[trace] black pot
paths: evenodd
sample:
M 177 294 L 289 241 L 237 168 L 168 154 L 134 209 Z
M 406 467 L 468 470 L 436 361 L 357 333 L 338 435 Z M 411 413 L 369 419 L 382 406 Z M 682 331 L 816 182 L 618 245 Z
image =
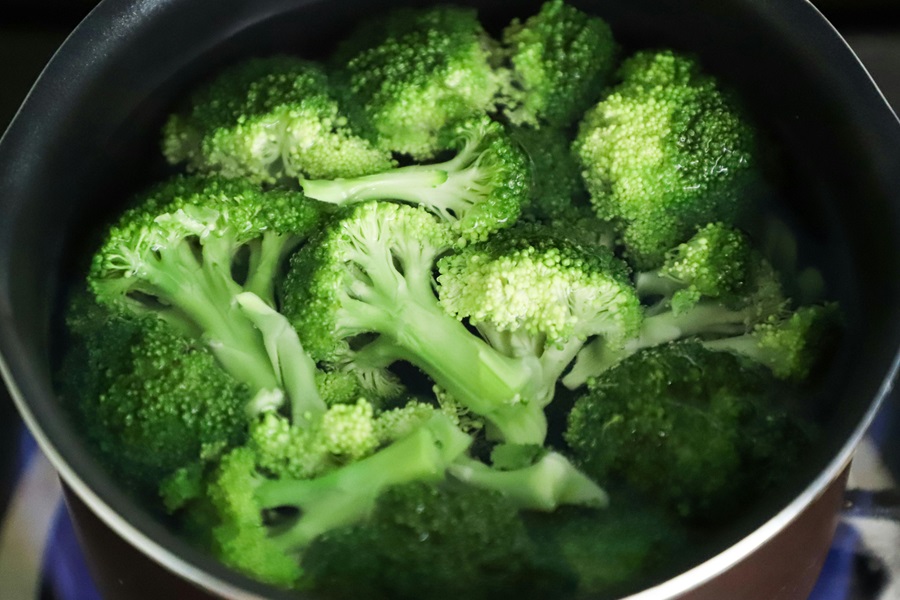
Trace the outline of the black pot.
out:
M 75 276 L 97 225 L 135 191 L 166 173 L 158 148 L 158 133 L 166 114 L 193 83 L 240 57 L 286 50 L 312 57 L 325 53 L 351 22 L 362 20 L 392 3 L 360 0 L 104 0 L 75 31 L 51 61 L 0 144 L 0 367 L 23 417 L 70 489 L 70 502 L 100 584 L 109 597 L 185 597 L 210 593 L 232 598 L 287 597 L 231 572 L 171 533 L 118 488 L 91 455 L 53 391 L 51 376 L 56 355 L 59 297 Z M 805 251 L 826 267 L 831 296 L 840 301 L 847 315 L 847 340 L 832 368 L 819 409 L 823 440 L 791 487 L 723 534 L 719 549 L 706 561 L 634 598 L 804 598 L 811 588 L 832 534 L 846 467 L 859 440 L 889 388 L 896 370 L 900 322 L 900 130 L 896 118 L 848 46 L 810 3 L 803 0 L 608 0 L 572 3 L 608 18 L 622 41 L 631 46 L 666 45 L 699 53 L 707 67 L 735 87 L 783 153 L 776 157 L 787 183 L 781 204 L 802 230 Z M 505 24 L 513 10 L 502 3 L 462 1 L 479 6 L 487 23 Z M 516 2 L 516 14 L 532 14 L 538 2 Z M 140 557 L 132 568 L 120 568 L 128 554 Z

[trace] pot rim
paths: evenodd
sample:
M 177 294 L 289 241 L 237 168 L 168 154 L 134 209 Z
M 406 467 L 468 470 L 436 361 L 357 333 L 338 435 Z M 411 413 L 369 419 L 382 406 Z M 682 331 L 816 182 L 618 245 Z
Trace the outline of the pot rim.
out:
M 126 519 L 84 481 L 76 470 L 59 451 L 33 411 L 14 374 L 16 360 L 10 360 L 22 346 L 13 326 L 12 309 L 0 301 L 0 372 L 25 423 L 34 436 L 39 446 L 64 481 L 107 526 L 154 561 L 199 586 L 218 595 L 236 600 L 264 600 L 263 587 L 235 573 L 232 582 L 218 576 L 177 554 L 146 531 Z M 673 598 L 690 591 L 728 570 L 760 548 L 769 540 L 789 525 L 836 480 L 852 459 L 853 454 L 892 388 L 900 365 L 900 342 L 892 354 L 893 360 L 865 413 L 838 453 L 806 488 L 787 505 L 745 537 L 709 559 L 655 586 L 629 596 L 623 600 L 657 600 L 661 598 Z M 896 126 L 900 121 L 859 58 L 837 30 L 809 0 L 792 2 L 766 3 L 764 9 L 791 26 L 796 26 L 795 17 L 803 17 L 811 28 L 814 19 L 822 30 L 812 32 L 821 50 L 842 61 L 841 66 L 856 77 L 856 85 L 868 87 L 867 93 L 876 92 Z M 94 21 L 130 19 L 156 3 L 165 4 L 173 0 L 103 0 L 67 38 L 50 60 L 0 141 L 0 148 L 22 127 L 20 121 L 34 93 L 45 81 L 47 72 L 52 69 L 58 71 L 68 63 L 67 49 L 89 45 L 96 32 Z M 271 15 L 260 15 L 260 21 Z

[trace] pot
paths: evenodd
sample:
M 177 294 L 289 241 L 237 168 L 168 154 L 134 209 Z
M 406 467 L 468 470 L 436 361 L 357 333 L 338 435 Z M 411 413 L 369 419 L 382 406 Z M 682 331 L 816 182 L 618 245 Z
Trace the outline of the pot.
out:
M 124 493 L 92 457 L 53 391 L 52 374 L 57 356 L 61 291 L 80 272 L 78 258 L 91 248 L 91 232 L 133 193 L 168 172 L 158 152 L 158 133 L 166 115 L 194 83 L 239 58 L 288 50 L 313 58 L 328 50 L 350 24 L 389 6 L 391 2 L 354 0 L 104 0 L 69 37 L 48 65 L 0 143 L 0 368 L 21 414 L 67 486 L 70 506 L 101 588 L 109 598 L 175 597 L 284 598 L 288 595 L 235 574 L 173 534 Z M 781 152 L 775 160 L 788 183 L 780 203 L 802 230 L 802 251 L 825 268 L 830 296 L 842 303 L 848 332 L 814 408 L 823 435 L 794 482 L 743 517 L 700 559 L 666 581 L 630 597 L 634 600 L 682 598 L 800 599 L 808 595 L 826 553 L 841 500 L 843 478 L 855 448 L 891 386 L 898 367 L 900 329 L 900 125 L 853 52 L 819 12 L 806 0 L 603 0 L 572 3 L 607 18 L 626 47 L 669 46 L 698 53 L 707 68 L 734 87 Z M 485 22 L 503 25 L 512 15 L 508 4 L 466 0 L 457 3 L 478 5 Z M 539 2 L 515 2 L 519 16 L 536 12 Z M 134 566 L 123 567 L 127 556 L 134 557 Z

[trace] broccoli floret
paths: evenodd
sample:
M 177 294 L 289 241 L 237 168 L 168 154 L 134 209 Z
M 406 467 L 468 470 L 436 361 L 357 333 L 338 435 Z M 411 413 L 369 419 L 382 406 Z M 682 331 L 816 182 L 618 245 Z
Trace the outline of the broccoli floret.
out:
M 252 397 L 248 387 L 222 370 L 210 350 L 202 343 L 186 337 L 167 323 L 152 316 L 123 315 L 96 305 L 88 298 L 73 304 L 68 318 L 73 337 L 62 369 L 62 395 L 76 418 L 80 429 L 115 476 L 143 497 L 153 497 L 160 480 L 188 464 L 212 459 L 231 446 L 242 443 L 246 435 L 245 407 Z
M 647 270 L 658 267 L 669 249 L 686 240 L 698 226 L 715 221 L 734 223 L 746 198 L 746 185 L 753 171 L 755 130 L 741 114 L 730 94 L 723 92 L 715 78 L 703 73 L 696 59 L 665 50 L 639 52 L 624 62 L 619 71 L 620 83 L 583 118 L 574 146 L 594 208 L 600 218 L 613 221 L 618 225 L 628 259 L 639 269 Z
M 248 60 L 226 70 L 192 95 L 185 110 L 170 117 L 163 131 L 163 151 L 170 164 L 185 163 L 190 171 L 215 172 L 229 178 L 242 177 L 258 183 L 271 183 L 302 174 L 318 178 L 358 176 L 391 168 L 394 164 L 389 152 L 375 149 L 370 143 L 354 134 L 341 111 L 325 72 L 317 64 L 286 56 Z
M 317 360 L 331 360 L 345 353 L 351 341 L 376 335 L 381 357 L 393 353 L 393 361 L 403 360 L 417 366 L 466 407 L 489 420 L 510 442 L 541 443 L 546 432 L 543 391 L 534 389 L 540 364 L 533 357 L 513 358 L 496 351 L 443 310 L 435 296 L 432 272 L 436 259 L 451 246 L 451 230 L 422 209 L 398 204 L 380 202 L 357 205 L 342 219 L 334 222 L 292 257 L 290 269 L 284 281 L 284 311 L 302 337 L 304 345 Z
M 766 366 L 779 378 L 800 381 L 806 380 L 814 366 L 834 346 L 839 330 L 839 312 L 835 304 L 827 304 L 801 307 L 786 316 L 773 316 L 756 326 L 750 333 L 741 336 L 704 341 L 704 345 L 710 349 L 734 352 Z
M 285 587 L 297 584 L 301 575 L 300 556 L 309 543 L 325 532 L 360 521 L 370 513 L 382 491 L 392 486 L 411 482 L 442 479 L 447 466 L 468 448 L 472 439 L 454 427 L 446 417 L 436 412 L 427 422 L 405 437 L 370 455 L 313 479 L 271 478 L 261 471 L 258 456 L 250 447 L 239 447 L 224 457 L 208 485 L 207 496 L 218 521 L 212 532 L 213 550 L 223 562 L 263 581 Z
M 744 335 L 760 324 L 781 316 L 787 310 L 788 300 L 784 297 L 778 276 L 769 264 L 741 232 L 720 223 L 713 223 L 702 228 L 689 240 L 670 252 L 659 269 L 640 273 L 635 277 L 637 293 L 646 301 L 653 301 L 637 335 L 617 347 L 600 338 L 593 341 L 580 353 L 574 366 L 563 378 L 563 383 L 572 390 L 638 350 L 671 341 L 696 337 L 711 339 Z
M 473 9 L 445 6 L 423 9 L 397 9 L 381 19 L 370 20 L 349 36 L 348 41 L 337 52 L 336 62 L 348 90 L 346 102 L 348 112 L 353 115 L 353 124 L 380 149 L 412 155 L 419 160 L 429 158 L 444 148 L 439 136 L 447 127 L 475 115 L 484 114 L 493 109 L 501 78 L 491 66 L 492 47 L 496 45 L 485 32 Z
M 587 14 L 559 0 L 550 0 L 541 7 L 540 12 L 523 22 L 516 18 L 503 32 L 504 56 L 509 60 L 511 68 L 511 84 L 503 113 L 511 122 L 536 126 L 566 127 L 580 118 L 584 112 L 598 100 L 616 64 L 618 48 L 609 25 L 601 18 Z
M 666 299 L 675 314 L 690 310 L 701 298 L 717 298 L 728 304 L 747 304 L 748 289 L 777 285 L 777 275 L 743 233 L 723 223 L 710 223 L 699 229 L 692 238 L 667 254 L 665 261 L 658 270 L 639 273 L 636 277 L 636 289 L 642 297 L 660 296 Z
M 258 410 L 276 404 L 288 393 L 296 416 L 303 418 L 306 412 L 320 413 L 325 409 L 313 383 L 314 368 L 289 324 L 269 306 L 274 304 L 274 283 L 286 254 L 297 246 L 318 222 L 319 214 L 315 204 L 296 192 L 278 191 L 264 192 L 246 181 L 194 176 L 173 178 L 147 193 L 108 230 L 105 240 L 93 258 L 88 283 L 100 303 L 166 319 L 205 343 L 230 375 L 249 386 Z
M 530 164 L 527 155 L 509 136 L 502 125 L 484 116 L 450 128 L 447 133 L 448 143 L 456 152 L 454 157 L 442 163 L 412 165 L 362 177 L 333 180 L 318 180 L 300 179 L 304 192 L 308 197 L 325 202 L 342 205 L 370 200 L 393 199 L 424 206 L 452 225 L 460 243 L 485 239 L 490 234 L 515 222 L 529 197 L 531 180 Z
M 710 522 L 729 517 L 760 490 L 760 481 L 771 481 L 766 473 L 786 473 L 809 439 L 807 430 L 787 412 L 784 391 L 776 390 L 769 370 L 726 352 L 708 350 L 698 343 L 682 342 L 641 350 L 602 374 L 576 402 L 569 416 L 565 438 L 578 465 L 596 481 L 622 480 L 657 499 L 688 520 Z
M 460 319 L 467 319 L 495 349 L 511 357 L 536 357 L 542 369 L 540 387 L 550 390 L 589 336 L 598 335 L 615 349 L 640 331 L 643 313 L 631 283 L 629 269 L 605 247 L 585 248 L 551 235 L 544 226 L 524 225 L 497 234 L 486 242 L 468 247 L 439 261 L 439 292 L 441 304 L 446 311 Z
M 366 597 L 376 599 L 401 598 L 430 600 L 463 598 L 484 599 L 512 596 L 530 598 L 565 597 L 575 584 L 568 574 L 556 570 L 530 539 L 515 507 L 498 493 L 451 484 L 413 483 L 390 489 L 379 499 L 371 516 L 361 524 L 327 533 L 312 544 L 302 562 L 316 590 L 333 599 Z
M 352 404 L 335 404 L 315 422 L 307 426 L 296 426 L 283 416 L 273 412 L 266 413 L 250 426 L 250 444 L 256 452 L 259 466 L 272 475 L 279 477 L 306 479 L 320 476 L 341 466 L 358 460 L 375 452 L 378 448 L 408 435 L 428 421 L 434 415 L 436 408 L 426 404 L 411 402 L 402 407 L 377 413 L 367 400 L 361 398 Z

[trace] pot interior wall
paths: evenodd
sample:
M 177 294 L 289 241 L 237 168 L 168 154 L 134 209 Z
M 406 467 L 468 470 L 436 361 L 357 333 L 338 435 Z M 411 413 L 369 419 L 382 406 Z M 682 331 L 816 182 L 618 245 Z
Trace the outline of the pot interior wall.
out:
M 5 335 L 1 345 L 12 377 L 41 430 L 73 469 L 106 503 L 156 541 L 223 578 L 262 590 L 228 573 L 167 532 L 110 481 L 90 457 L 59 407 L 50 384 L 54 354 L 59 351 L 58 311 L 61 292 L 84 271 L 83 257 L 96 239 L 97 227 L 135 191 L 169 172 L 158 151 L 158 133 L 166 114 L 192 84 L 241 57 L 287 51 L 313 57 L 325 55 L 350 24 L 393 4 L 384 1 L 222 0 L 215 2 L 108 0 L 80 27 L 51 64 L 0 147 L 0 315 Z M 669 45 L 699 53 L 710 70 L 733 85 L 780 150 L 768 158 L 786 182 L 776 199 L 801 230 L 802 255 L 825 269 L 831 294 L 846 310 L 848 335 L 818 400 L 823 442 L 794 486 L 727 534 L 729 541 L 740 537 L 806 485 L 842 447 L 876 397 L 896 353 L 900 245 L 898 176 L 890 161 L 899 151 L 896 121 L 842 43 L 807 3 L 740 0 L 608 0 L 572 3 L 608 18 L 627 48 Z M 462 2 L 480 6 L 486 22 L 501 28 L 511 15 L 504 3 Z M 539 2 L 521 2 L 515 10 L 524 16 L 536 10 Z

